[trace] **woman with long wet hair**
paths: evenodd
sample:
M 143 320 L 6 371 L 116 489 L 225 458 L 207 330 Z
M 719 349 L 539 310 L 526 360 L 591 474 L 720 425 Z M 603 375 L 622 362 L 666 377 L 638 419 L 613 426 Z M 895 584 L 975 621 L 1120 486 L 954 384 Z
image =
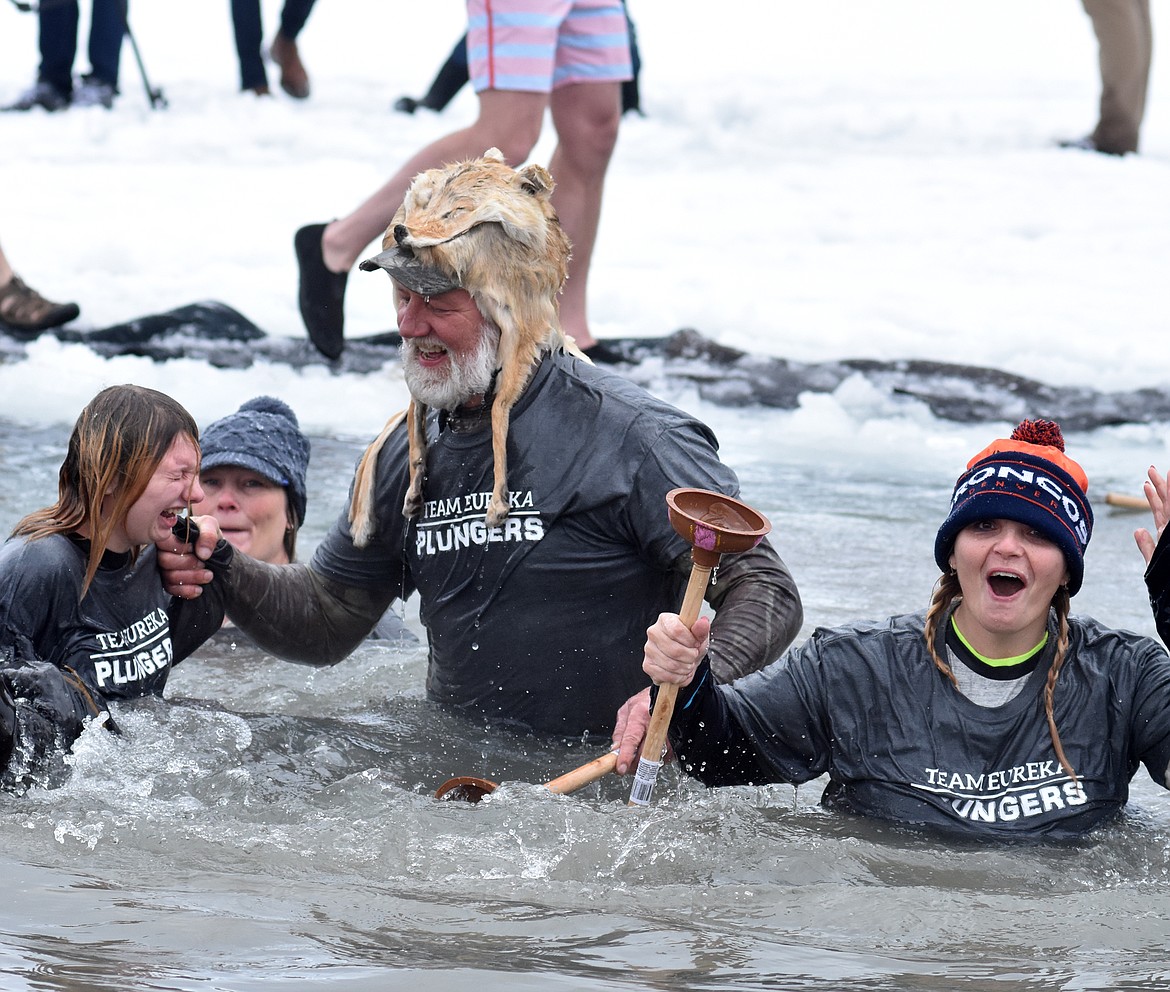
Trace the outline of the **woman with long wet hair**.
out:
M 9 787 L 37 780 L 45 759 L 68 748 L 91 719 L 113 726 L 108 707 L 109 701 L 161 694 L 172 667 L 215 630 L 204 611 L 166 595 L 156 568 L 154 543 L 165 540 L 191 502 L 200 499 L 198 425 L 183 407 L 166 394 L 132 384 L 106 388 L 89 403 L 76 421 L 60 471 L 58 501 L 22 518 L 0 551 L 0 783 Z
M 691 630 L 667 613 L 649 629 L 644 668 L 655 682 L 682 685 L 669 734 L 683 771 L 710 785 L 803 783 L 827 774 L 822 803 L 832 808 L 902 824 L 982 837 L 1047 839 L 1077 836 L 1118 814 L 1127 802 L 1129 781 L 1142 763 L 1159 786 L 1170 787 L 1170 659 L 1157 641 L 1069 614 L 1070 601 L 1082 584 L 1084 552 L 1094 523 L 1083 469 L 1065 454 L 1061 430 L 1049 421 L 1027 421 L 974 456 L 956 483 L 949 513 L 937 534 L 933 556 L 943 573 L 926 612 L 816 631 L 805 644 L 768 667 L 728 685 L 714 686 L 704 660 L 709 626 L 701 619 Z

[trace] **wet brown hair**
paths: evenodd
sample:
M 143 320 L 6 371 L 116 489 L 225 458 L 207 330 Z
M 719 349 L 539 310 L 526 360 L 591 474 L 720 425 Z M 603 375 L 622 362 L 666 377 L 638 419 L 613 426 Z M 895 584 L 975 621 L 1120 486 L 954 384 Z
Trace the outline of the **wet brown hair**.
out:
M 1066 587 L 1062 585 L 1055 593 L 1051 606 L 1055 610 L 1058 625 L 1055 652 L 1050 668 L 1043 695 L 1050 735 L 1056 755 L 1063 770 L 1076 782 L 1076 775 L 1064 752 L 1054 717 L 1054 692 L 1057 679 L 1067 654 L 1070 640 L 1068 620 L 1070 596 Z M 957 575 L 953 570 L 943 574 L 936 583 L 933 597 L 927 612 L 924 633 L 927 649 L 937 668 L 958 689 L 957 680 L 950 666 L 937 650 L 938 626 L 945 618 L 951 606 L 962 599 L 962 592 Z
M 55 504 L 30 513 L 17 524 L 12 533 L 34 540 L 56 534 L 68 534 L 85 527 L 89 530 L 90 554 L 81 594 L 84 598 L 115 528 L 124 522 L 131 507 L 144 491 L 175 439 L 186 436 L 198 449 L 199 429 L 193 417 L 172 397 L 147 387 L 128 384 L 105 388 L 83 409 L 72 431 L 65 458 L 59 472 L 59 497 Z M 114 497 L 110 513 L 104 516 L 100 509 L 107 493 Z

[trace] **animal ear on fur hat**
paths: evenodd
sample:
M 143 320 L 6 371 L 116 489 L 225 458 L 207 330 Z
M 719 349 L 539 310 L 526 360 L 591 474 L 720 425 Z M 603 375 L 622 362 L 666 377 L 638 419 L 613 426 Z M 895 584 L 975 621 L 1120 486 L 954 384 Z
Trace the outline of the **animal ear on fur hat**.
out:
M 538 164 L 529 164 L 518 173 L 522 181 L 521 186 L 527 193 L 544 198 L 550 197 L 555 188 L 555 183 L 548 171 Z

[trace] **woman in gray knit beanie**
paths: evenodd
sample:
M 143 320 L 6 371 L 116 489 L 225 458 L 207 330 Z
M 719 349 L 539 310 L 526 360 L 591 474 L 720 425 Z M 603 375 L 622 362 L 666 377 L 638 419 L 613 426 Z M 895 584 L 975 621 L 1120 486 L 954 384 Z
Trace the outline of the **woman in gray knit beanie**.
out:
M 281 565 L 295 561 L 296 536 L 306 514 L 306 476 L 310 453 L 310 442 L 300 429 L 296 415 L 286 403 L 271 396 L 259 396 L 243 404 L 238 411 L 211 424 L 204 430 L 200 439 L 202 454 L 200 481 L 206 497 L 193 507 L 193 515 L 215 515 L 225 539 L 239 550 L 258 560 Z M 418 640 L 403 620 L 401 603 L 391 605 L 369 636 L 376 639 L 414 642 Z
M 216 516 L 227 541 L 257 559 L 284 564 L 295 560 L 296 535 L 306 513 L 306 476 L 310 453 L 310 441 L 300 430 L 297 416 L 285 402 L 270 396 L 261 396 L 245 402 L 238 411 L 209 425 L 202 434 L 201 483 L 206 496 L 193 512 Z

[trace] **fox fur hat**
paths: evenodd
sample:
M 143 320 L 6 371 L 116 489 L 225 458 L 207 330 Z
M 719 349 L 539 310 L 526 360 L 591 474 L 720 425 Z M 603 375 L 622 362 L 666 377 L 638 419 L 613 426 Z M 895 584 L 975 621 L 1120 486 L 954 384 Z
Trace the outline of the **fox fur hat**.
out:
M 506 335 L 511 327 L 548 329 L 540 335 L 551 346 L 560 344 L 558 297 L 566 279 L 571 247 L 550 200 L 555 185 L 548 171 L 533 163 L 516 171 L 507 165 L 500 150 L 491 147 L 481 157 L 422 172 L 413 181 L 385 233 L 381 253 L 360 263 L 366 272 L 381 268 L 412 292 L 433 296 L 459 287 L 469 291 L 480 311 Z

